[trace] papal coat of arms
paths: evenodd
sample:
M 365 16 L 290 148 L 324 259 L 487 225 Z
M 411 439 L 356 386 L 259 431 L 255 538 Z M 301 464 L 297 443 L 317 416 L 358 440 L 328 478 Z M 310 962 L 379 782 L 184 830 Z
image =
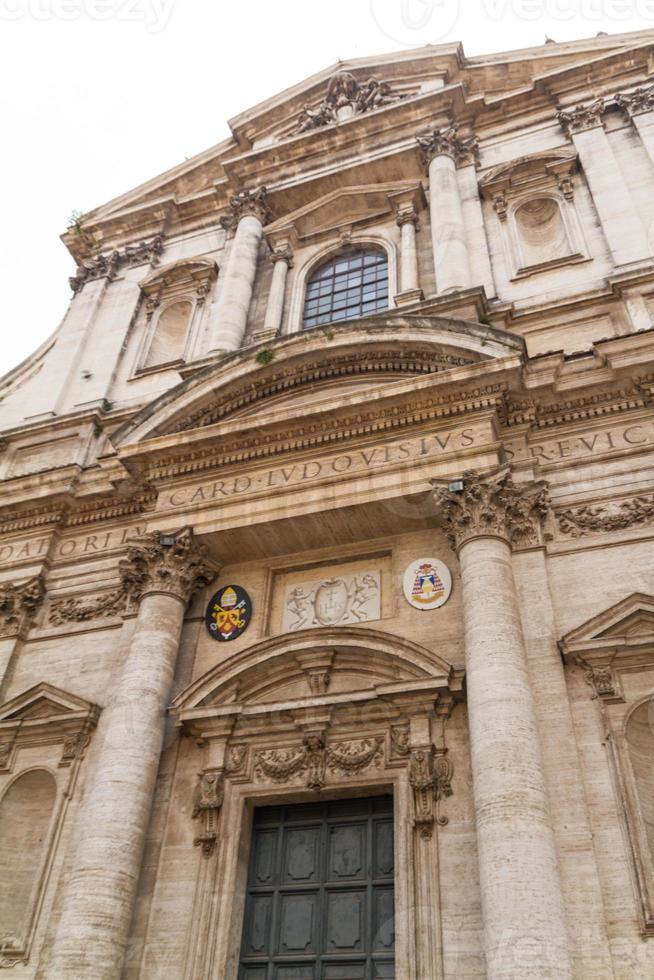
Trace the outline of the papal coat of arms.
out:
M 205 620 L 209 634 L 218 641 L 227 641 L 232 640 L 241 635 L 249 624 L 252 614 L 252 606 L 250 598 L 245 589 L 236 585 L 228 585 L 219 590 L 208 603 Z
M 417 609 L 432 609 L 443 605 L 449 597 L 452 583 L 450 571 L 442 561 L 434 558 L 423 558 L 415 561 L 406 569 L 403 582 L 404 594 L 408 602 Z

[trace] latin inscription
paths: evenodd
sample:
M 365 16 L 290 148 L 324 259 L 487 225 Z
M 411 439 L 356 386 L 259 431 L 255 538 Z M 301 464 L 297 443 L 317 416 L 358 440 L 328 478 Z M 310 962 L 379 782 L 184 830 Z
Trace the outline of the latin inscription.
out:
M 486 428 L 483 435 L 471 427 L 424 436 L 420 439 L 354 451 L 318 460 L 313 460 L 210 482 L 162 492 L 157 505 L 159 511 L 198 505 L 241 495 L 277 490 L 339 475 L 344 477 L 391 465 L 421 461 L 448 453 L 460 451 L 488 442 Z
M 654 426 L 650 423 L 637 423 L 624 427 L 596 431 L 591 434 L 579 435 L 557 440 L 544 440 L 527 445 L 516 443 L 503 443 L 508 461 L 532 458 L 542 463 L 555 462 L 566 459 L 626 450 L 654 444 Z
M 58 542 L 54 550 L 54 559 L 87 557 L 97 553 L 124 546 L 128 539 L 145 533 L 145 528 L 130 527 L 118 530 L 87 534 L 83 536 L 69 537 Z M 0 546 L 0 565 L 12 562 L 33 560 L 45 557 L 51 540 L 48 536 L 23 540 Z

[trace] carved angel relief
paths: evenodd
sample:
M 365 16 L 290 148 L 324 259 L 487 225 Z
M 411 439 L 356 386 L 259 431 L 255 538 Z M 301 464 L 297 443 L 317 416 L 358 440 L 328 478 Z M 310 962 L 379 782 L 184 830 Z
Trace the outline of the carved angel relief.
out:
M 314 108 L 305 105 L 292 135 L 304 133 L 324 126 L 341 122 L 355 115 L 360 115 L 403 99 L 406 95 L 393 92 L 388 84 L 371 77 L 361 84 L 350 72 L 342 71 L 335 74 L 329 81 L 325 98 Z

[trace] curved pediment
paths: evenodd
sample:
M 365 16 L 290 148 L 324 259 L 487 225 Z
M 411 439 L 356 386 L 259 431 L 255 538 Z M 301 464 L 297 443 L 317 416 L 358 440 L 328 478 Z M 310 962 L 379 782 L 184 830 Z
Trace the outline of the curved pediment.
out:
M 471 322 L 441 318 L 379 315 L 325 330 L 315 329 L 272 342 L 265 356 L 268 363 L 262 364 L 261 349 L 250 348 L 222 358 L 158 398 L 117 431 L 111 439 L 117 448 L 256 415 L 258 425 L 275 419 L 275 414 L 292 405 L 293 412 L 302 411 L 307 405 L 356 404 L 391 392 L 393 383 L 405 382 L 413 377 L 443 375 L 491 360 L 522 353 L 523 341 L 515 335 Z
M 182 718 L 200 716 L 205 708 L 234 705 L 252 705 L 303 701 L 322 696 L 331 700 L 390 695 L 402 690 L 414 691 L 419 689 L 461 691 L 462 674 L 436 654 L 407 639 L 370 629 L 341 627 L 333 629 L 312 629 L 265 640 L 237 654 L 231 661 L 218 664 L 179 694 L 173 703 L 173 711 Z

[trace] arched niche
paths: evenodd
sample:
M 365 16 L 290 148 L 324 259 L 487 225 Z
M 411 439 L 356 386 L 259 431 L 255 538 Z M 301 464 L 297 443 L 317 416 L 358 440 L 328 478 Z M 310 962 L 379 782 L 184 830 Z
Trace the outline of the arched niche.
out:
M 54 776 L 45 768 L 27 770 L 12 781 L 0 799 L 0 944 L 19 948 L 23 946 L 39 888 L 41 872 L 46 856 L 51 826 L 57 799 L 57 786 Z
M 144 364 L 146 368 L 178 361 L 184 357 L 188 333 L 193 312 L 193 304 L 188 300 L 179 300 L 168 305 L 161 310 L 157 319 Z

